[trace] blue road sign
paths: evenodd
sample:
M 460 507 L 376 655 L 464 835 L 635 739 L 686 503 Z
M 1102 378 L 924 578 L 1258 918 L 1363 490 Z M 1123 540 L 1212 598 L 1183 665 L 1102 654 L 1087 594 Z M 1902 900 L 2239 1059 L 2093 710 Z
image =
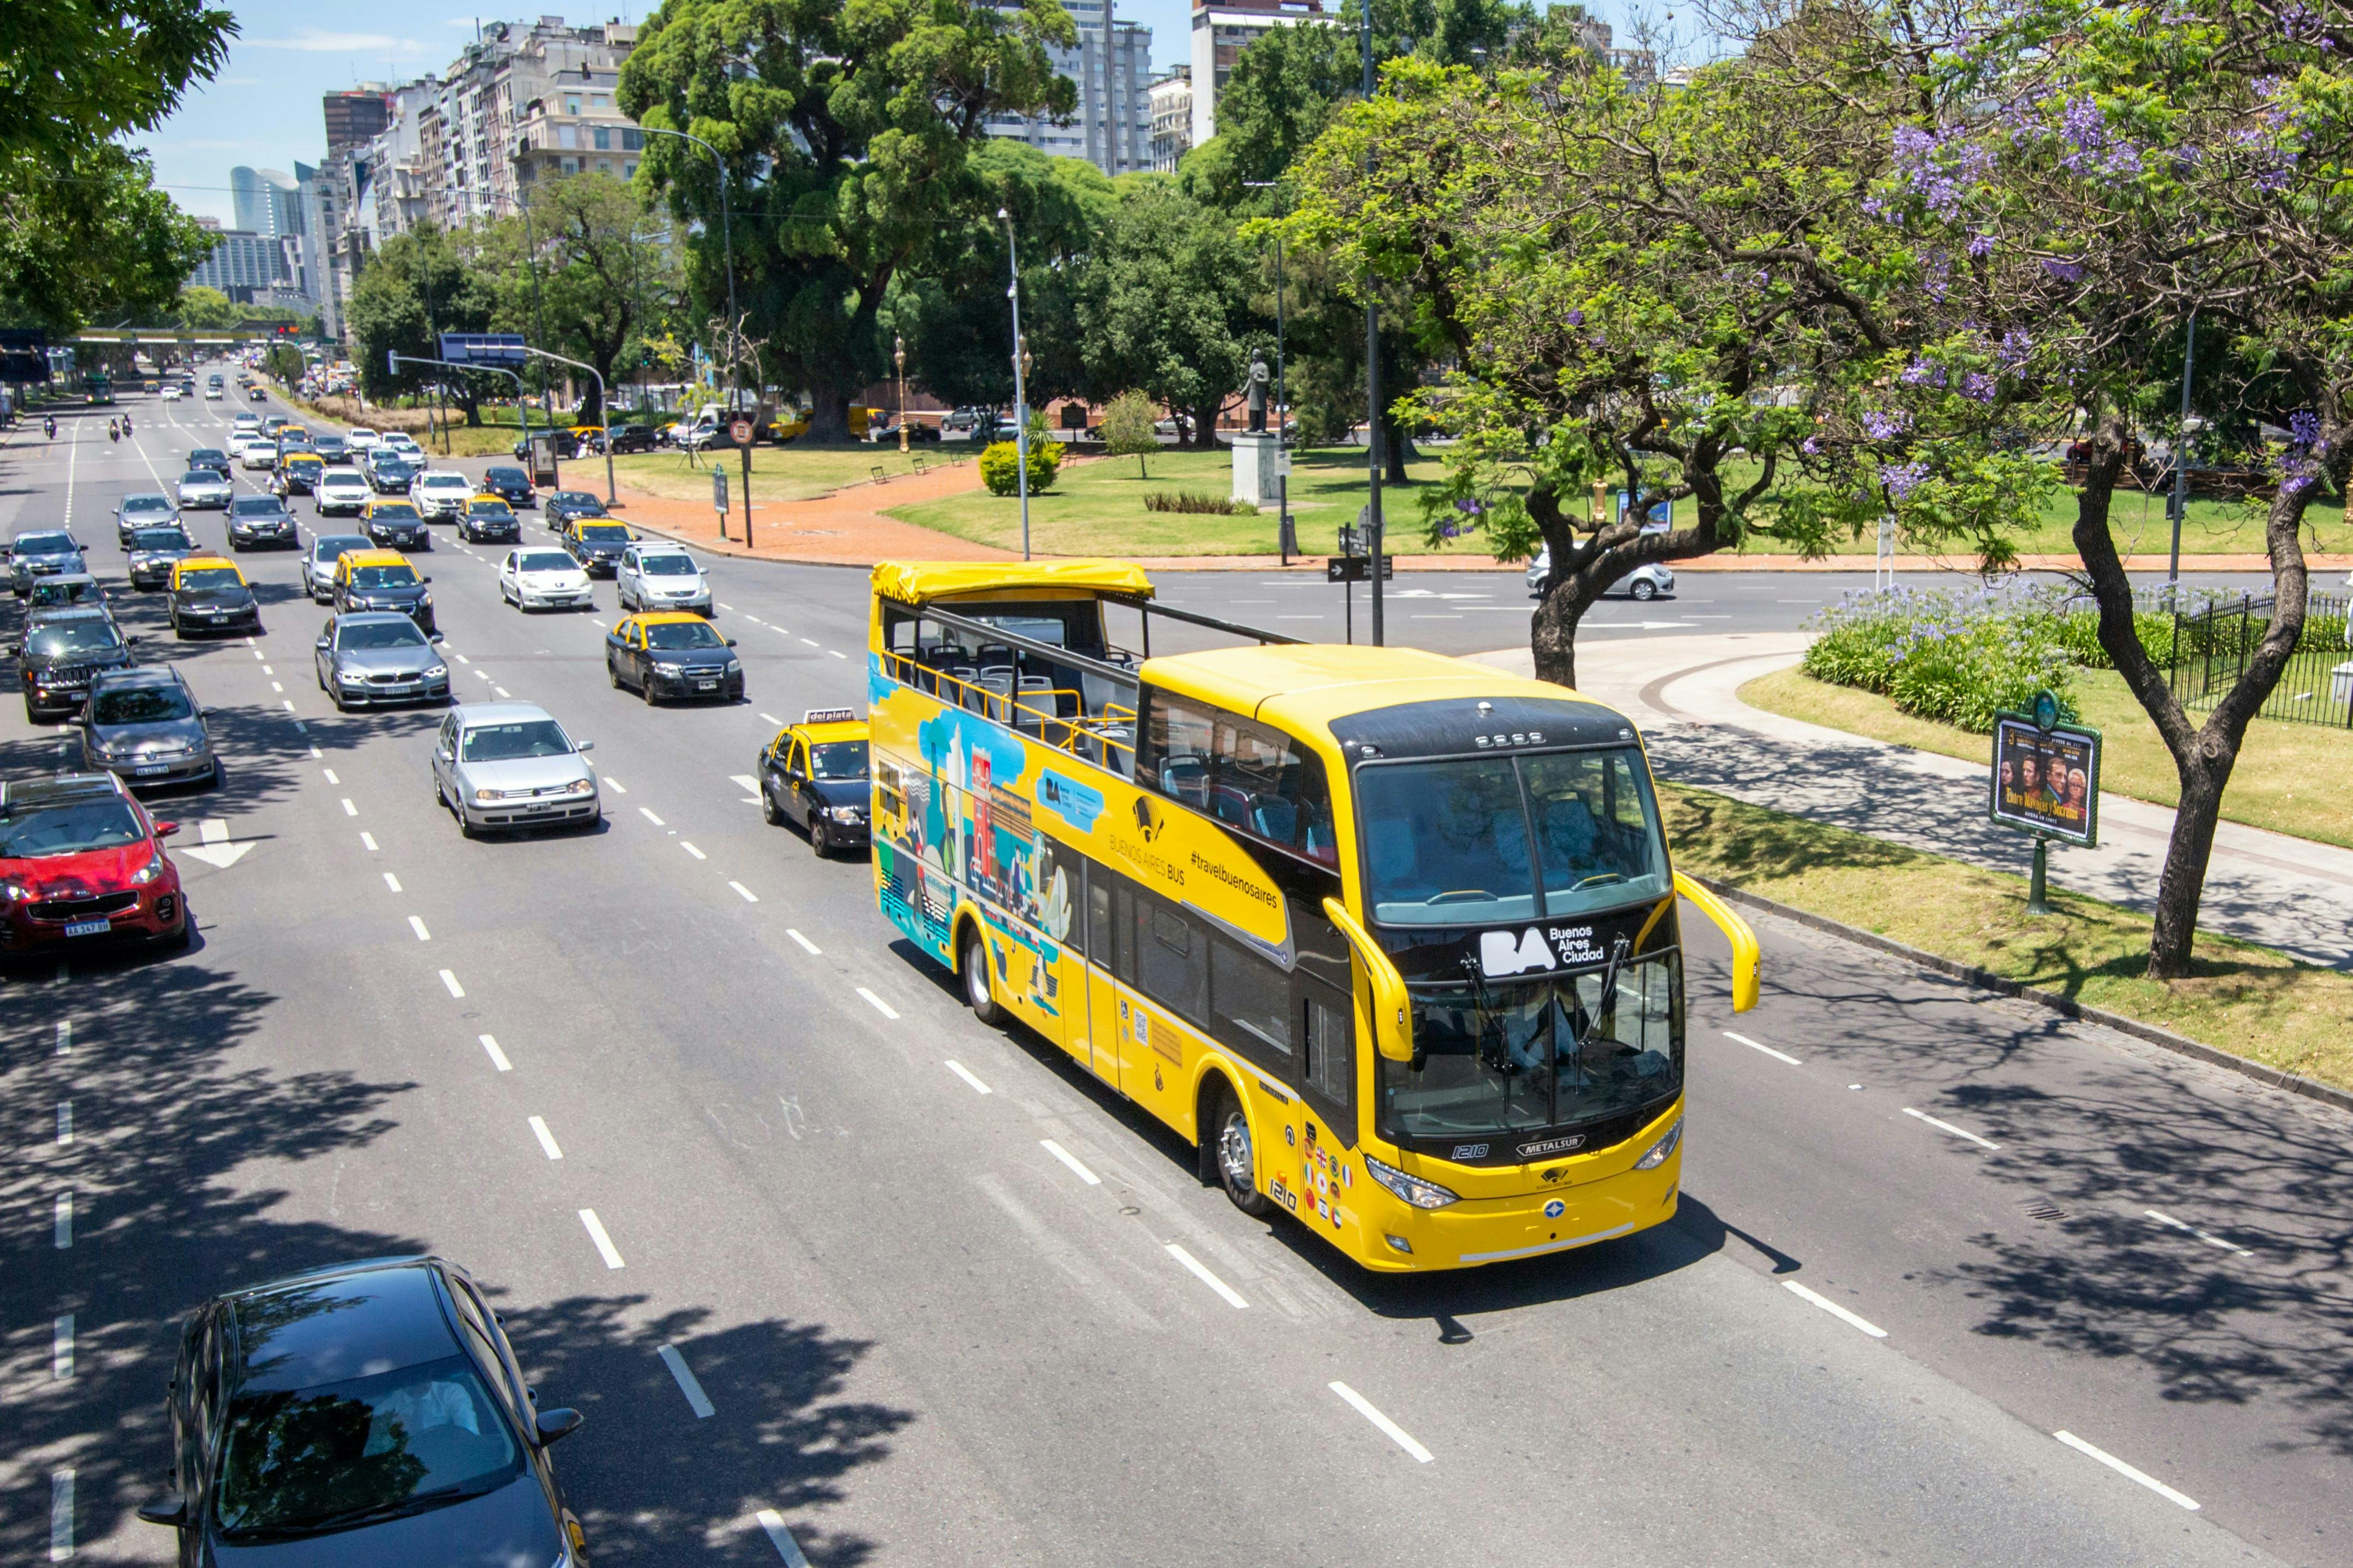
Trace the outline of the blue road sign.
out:
M 451 363 L 512 366 L 522 365 L 527 360 L 524 339 L 521 334 L 444 332 L 440 336 L 441 359 Z

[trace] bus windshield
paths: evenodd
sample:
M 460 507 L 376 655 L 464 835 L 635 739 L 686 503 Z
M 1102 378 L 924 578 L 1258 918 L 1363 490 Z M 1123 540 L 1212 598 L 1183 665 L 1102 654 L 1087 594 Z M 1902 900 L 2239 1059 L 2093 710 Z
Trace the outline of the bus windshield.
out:
M 1475 925 L 1574 915 L 1663 896 L 1671 880 L 1646 768 L 1634 748 L 1620 748 L 1364 766 L 1356 771 L 1360 836 L 1366 848 L 1373 921 L 1388 926 Z

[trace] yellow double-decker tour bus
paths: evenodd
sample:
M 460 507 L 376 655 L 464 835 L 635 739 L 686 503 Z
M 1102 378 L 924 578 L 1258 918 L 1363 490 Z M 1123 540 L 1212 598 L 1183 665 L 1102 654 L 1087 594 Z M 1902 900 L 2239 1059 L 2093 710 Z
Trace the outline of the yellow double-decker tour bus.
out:
M 1279 1206 L 1368 1269 L 1448 1268 L 1535 1257 L 1626 1235 L 1672 1216 L 1679 1187 L 1686 1013 L 1679 890 L 1731 939 L 1735 1010 L 1755 1001 L 1757 946 L 1744 921 L 1672 869 L 1642 743 L 1625 716 L 1568 690 L 1425 651 L 1305 644 L 1159 605 L 1143 571 L 1124 562 L 880 564 L 872 572 L 869 668 L 874 881 L 881 908 L 906 937 L 955 972 L 983 1021 L 1017 1017 L 1198 1147 L 1201 1173 L 1253 1215 Z M 1166 622 L 1231 637 L 1235 646 L 1152 657 L 1153 628 Z M 1115 647 L 1106 633 L 1117 607 L 1138 612 L 1141 648 Z

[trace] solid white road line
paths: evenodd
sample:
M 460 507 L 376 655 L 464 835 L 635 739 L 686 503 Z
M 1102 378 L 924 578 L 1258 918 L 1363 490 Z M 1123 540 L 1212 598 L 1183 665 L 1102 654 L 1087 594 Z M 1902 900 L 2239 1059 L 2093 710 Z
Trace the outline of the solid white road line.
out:
M 74 1352 L 75 1319 L 71 1312 L 56 1317 L 53 1327 L 52 1373 L 54 1380 L 70 1380 L 74 1374 Z
M 62 1056 L 71 1054 L 71 1023 L 69 1019 L 60 1019 L 56 1026 L 56 1055 Z
M 402 891 L 401 885 L 394 873 L 387 872 L 383 874 L 385 882 L 391 892 L 397 894 Z
M 2197 1511 L 2202 1507 L 2198 1501 L 2067 1431 L 2061 1430 L 2052 1434 L 2060 1442 L 2093 1458 L 2138 1484 L 2154 1491 L 2187 1510 Z
M 707 856 L 696 847 L 688 841 L 681 840 L 681 847 L 699 861 L 707 860 Z
M 820 955 L 821 949 L 796 929 L 788 928 L 786 931 L 787 936 L 811 955 Z
M 486 1033 L 478 1037 L 480 1042 L 484 1048 L 496 1070 L 500 1072 L 512 1071 L 512 1064 L 493 1037 Z
M 358 814 L 354 804 L 349 797 L 343 797 L 341 801 L 342 807 L 348 816 L 355 817 Z
M 60 1146 L 69 1146 L 73 1142 L 73 1126 L 72 1105 L 71 1100 L 60 1100 L 56 1106 L 56 1142 Z
M 1799 1058 L 1733 1031 L 1725 1030 L 1722 1034 L 1726 1037 L 1791 1066 L 1802 1065 Z
M 1328 1384 L 1331 1390 L 1419 1462 L 1427 1464 L 1433 1461 L 1434 1455 L 1360 1394 L 1344 1383 L 1334 1381 Z
M 788 1568 L 808 1568 L 807 1562 L 780 1515 L 772 1510 L 761 1509 L 754 1517 Z
M 1041 1146 L 1089 1185 L 1101 1185 L 1101 1178 L 1055 1141 L 1050 1139 L 1041 1141 Z
M 594 1209 L 583 1209 L 576 1212 L 596 1249 L 609 1270 L 618 1270 L 626 1266 Z
M 1235 1309 L 1247 1309 L 1248 1301 L 1178 1244 L 1171 1243 L 1165 1247 L 1172 1257 Z
M 987 1095 L 993 1092 L 989 1087 L 963 1065 L 954 1060 L 947 1060 L 944 1065 L 976 1092 L 983 1095 Z
M 901 1016 L 897 1011 L 869 989 L 861 986 L 857 988 L 857 994 L 889 1019 L 895 1020 Z
M 714 1406 L 679 1352 L 671 1345 L 665 1344 L 658 1347 L 658 1355 L 670 1373 L 697 1419 L 711 1417 L 714 1413 Z
M 1943 1131 L 1975 1143 L 1989 1151 L 1997 1151 L 2002 1146 L 1978 1135 L 1929 1115 L 1915 1108 L 1905 1107 L 1903 1112 Z
M 424 921 L 418 916 L 411 915 L 406 919 L 419 941 L 430 941 L 430 934 Z
M 649 808 L 639 807 L 640 813 L 650 824 L 659 827 L 665 826 L 664 821 Z
M 362 832 L 361 838 L 364 848 L 370 852 L 377 852 L 378 847 L 371 833 Z
M 528 1119 L 529 1125 L 548 1159 L 552 1161 L 560 1161 L 563 1157 L 562 1152 L 542 1117 L 534 1115 Z
M 731 880 L 728 885 L 746 901 L 755 903 L 759 901 L 758 897 L 738 881 Z
M 1786 1280 L 1785 1288 L 1801 1299 L 1836 1317 L 1849 1325 L 1876 1339 L 1886 1339 L 1886 1331 L 1846 1308 L 1794 1280 Z
M 74 1194 L 69 1190 L 58 1194 L 55 1201 L 53 1225 L 53 1247 L 58 1250 L 70 1249 L 73 1244 L 74 1208 Z
M 2146 1215 L 2164 1225 L 2185 1232 L 2211 1246 L 2242 1257 L 2254 1256 L 2251 1250 L 2204 1231 L 2164 1212 L 2151 1208 L 2144 1211 Z
M 69 1467 L 51 1472 L 50 1536 L 49 1559 L 52 1563 L 69 1562 L 74 1556 L 74 1497 L 76 1471 Z
M 452 997 L 461 999 L 467 994 L 451 970 L 443 969 L 438 972 L 439 977 Z

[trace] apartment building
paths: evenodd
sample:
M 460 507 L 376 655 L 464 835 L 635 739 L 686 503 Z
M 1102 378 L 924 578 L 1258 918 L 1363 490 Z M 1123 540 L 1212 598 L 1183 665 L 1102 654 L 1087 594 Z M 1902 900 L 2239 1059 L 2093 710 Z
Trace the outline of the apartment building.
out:
M 1153 167 L 1150 98 L 1151 27 L 1116 17 L 1113 0 L 1062 0 L 1080 35 L 1075 47 L 1049 50 L 1054 68 L 1077 87 L 1078 103 L 1073 121 L 1063 125 L 1035 116 L 998 115 L 989 117 L 985 129 L 991 137 L 1020 141 L 1052 154 L 1084 159 L 1112 176 Z
M 1216 102 L 1243 49 L 1272 27 L 1299 25 L 1329 25 L 1347 20 L 1337 8 L 1327 10 L 1323 0 L 1197 0 L 1192 11 L 1190 78 L 1191 145 L 1199 146 L 1214 136 Z M 1347 5 L 1352 0 L 1336 0 L 1339 5 Z
M 1155 172 L 1173 173 L 1179 160 L 1192 145 L 1193 93 L 1190 66 L 1181 65 L 1148 84 L 1148 102 L 1151 128 L 1151 166 Z

